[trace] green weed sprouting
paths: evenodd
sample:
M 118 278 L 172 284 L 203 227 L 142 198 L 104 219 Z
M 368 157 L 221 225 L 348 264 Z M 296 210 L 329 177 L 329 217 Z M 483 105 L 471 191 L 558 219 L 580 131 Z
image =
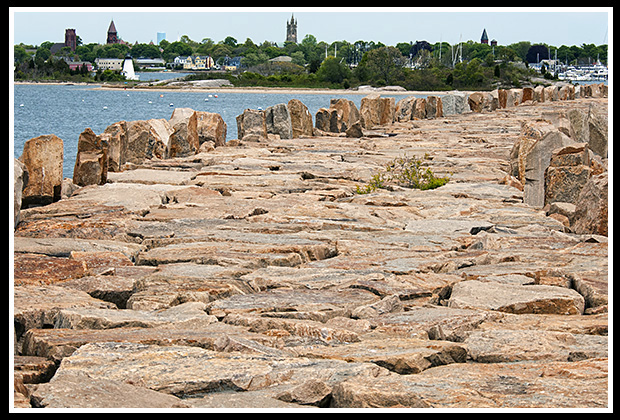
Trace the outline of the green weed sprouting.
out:
M 423 167 L 423 160 L 431 160 L 427 153 L 422 159 L 418 159 L 414 156 L 410 158 L 406 156 L 394 159 L 387 164 L 384 172 L 380 172 L 372 176 L 372 178 L 365 187 L 356 186 L 356 194 L 367 194 L 375 191 L 380 188 L 387 188 L 388 184 L 392 183 L 403 187 L 415 189 L 425 190 L 437 188 L 443 186 L 449 181 L 449 177 L 436 177 L 431 169 L 427 167 Z

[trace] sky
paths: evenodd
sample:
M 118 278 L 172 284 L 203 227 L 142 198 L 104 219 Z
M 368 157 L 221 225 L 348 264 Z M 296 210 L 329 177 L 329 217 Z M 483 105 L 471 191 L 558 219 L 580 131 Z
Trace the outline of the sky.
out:
M 268 40 L 282 46 L 286 36 L 286 24 L 293 14 L 298 23 L 298 43 L 309 33 L 320 42 L 347 41 L 351 43 L 359 40 L 381 42 L 386 45 L 423 40 L 433 43 L 443 41 L 453 45 L 470 40 L 479 42 L 485 28 L 490 40 L 495 39 L 500 46 L 518 42 L 543 43 L 554 46 L 611 43 L 613 28 L 613 7 L 575 8 L 475 8 L 471 7 L 459 8 L 448 7 L 434 8 L 280 8 L 156 8 L 118 7 L 112 8 L 80 7 L 14 8 L 10 9 L 12 45 L 20 43 L 38 45 L 45 41 L 64 42 L 65 28 L 74 28 L 84 44 L 93 43 L 105 44 L 109 22 L 114 21 L 119 37 L 130 43 L 157 43 L 157 32 L 165 32 L 167 41 L 174 42 L 184 35 L 197 42 L 207 37 L 218 43 L 230 35 L 242 44 L 249 37 L 256 45 Z

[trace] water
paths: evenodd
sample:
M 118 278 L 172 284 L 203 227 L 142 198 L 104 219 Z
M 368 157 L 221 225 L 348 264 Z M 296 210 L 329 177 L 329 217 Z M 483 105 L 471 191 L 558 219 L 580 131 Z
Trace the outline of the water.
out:
M 219 113 L 227 125 L 227 140 L 237 138 L 236 117 L 246 109 L 264 109 L 275 104 L 286 103 L 291 99 L 299 99 L 307 106 L 313 118 L 320 107 L 329 107 L 330 98 L 346 98 L 352 100 L 359 109 L 364 94 L 266 93 L 235 93 L 223 91 L 188 92 L 174 91 L 116 90 L 95 90 L 92 86 L 60 85 L 14 85 L 14 132 L 13 155 L 17 158 L 21 155 L 24 142 L 39 135 L 54 134 L 63 140 L 64 148 L 63 177 L 72 178 L 77 151 L 77 144 L 80 133 L 89 127 L 97 134 L 102 133 L 106 127 L 116 122 L 162 118 L 169 119 L 174 109 L 184 107 L 200 111 Z M 406 95 L 382 93 L 384 97 L 393 96 L 398 100 Z

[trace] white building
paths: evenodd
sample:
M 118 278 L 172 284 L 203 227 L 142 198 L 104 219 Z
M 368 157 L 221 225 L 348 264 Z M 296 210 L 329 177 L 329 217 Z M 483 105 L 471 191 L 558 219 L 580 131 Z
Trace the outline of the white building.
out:
M 96 58 L 95 63 L 98 69 L 104 70 L 108 70 L 119 71 L 123 69 L 123 65 L 124 59 L 110 58 Z

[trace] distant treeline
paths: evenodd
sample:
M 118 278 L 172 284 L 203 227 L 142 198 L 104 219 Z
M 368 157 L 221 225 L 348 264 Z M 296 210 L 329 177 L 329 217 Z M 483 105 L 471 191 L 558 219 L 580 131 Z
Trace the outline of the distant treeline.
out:
M 159 46 L 148 44 L 122 45 L 82 44 L 78 36 L 78 45 L 74 53 L 65 47 L 55 55 L 93 63 L 96 58 L 123 58 L 128 54 L 136 58 L 162 58 L 168 63 L 173 63 L 176 56 L 210 55 L 216 64 L 225 64 L 229 58 L 240 57 L 240 68 L 228 75 L 232 83 L 238 86 L 352 87 L 363 84 L 380 85 L 398 85 L 414 90 L 479 89 L 518 86 L 533 75 L 527 68 L 527 63 L 556 58 L 563 63 L 580 65 L 592 63 L 596 60 L 607 63 L 607 45 L 553 46 L 520 42 L 506 46 L 493 46 L 470 41 L 455 46 L 446 42 L 431 44 L 425 41 L 405 42 L 390 47 L 375 41 L 337 41 L 332 43 L 318 42 L 313 35 L 307 34 L 300 43 L 284 42 L 281 46 L 265 40 L 260 46 L 248 38 L 242 44 L 230 36 L 217 43 L 207 37 L 198 43 L 185 36 L 174 42 L 162 41 Z M 61 64 L 55 63 L 50 67 L 46 64 L 51 56 L 50 49 L 53 43 L 45 42 L 36 48 L 25 45 L 15 45 L 15 78 L 58 77 L 62 71 Z M 98 80 L 114 80 L 116 76 L 99 72 Z M 274 62 L 268 61 L 279 56 L 291 57 L 290 62 Z M 65 71 L 65 77 L 89 77 L 82 74 L 72 75 Z

